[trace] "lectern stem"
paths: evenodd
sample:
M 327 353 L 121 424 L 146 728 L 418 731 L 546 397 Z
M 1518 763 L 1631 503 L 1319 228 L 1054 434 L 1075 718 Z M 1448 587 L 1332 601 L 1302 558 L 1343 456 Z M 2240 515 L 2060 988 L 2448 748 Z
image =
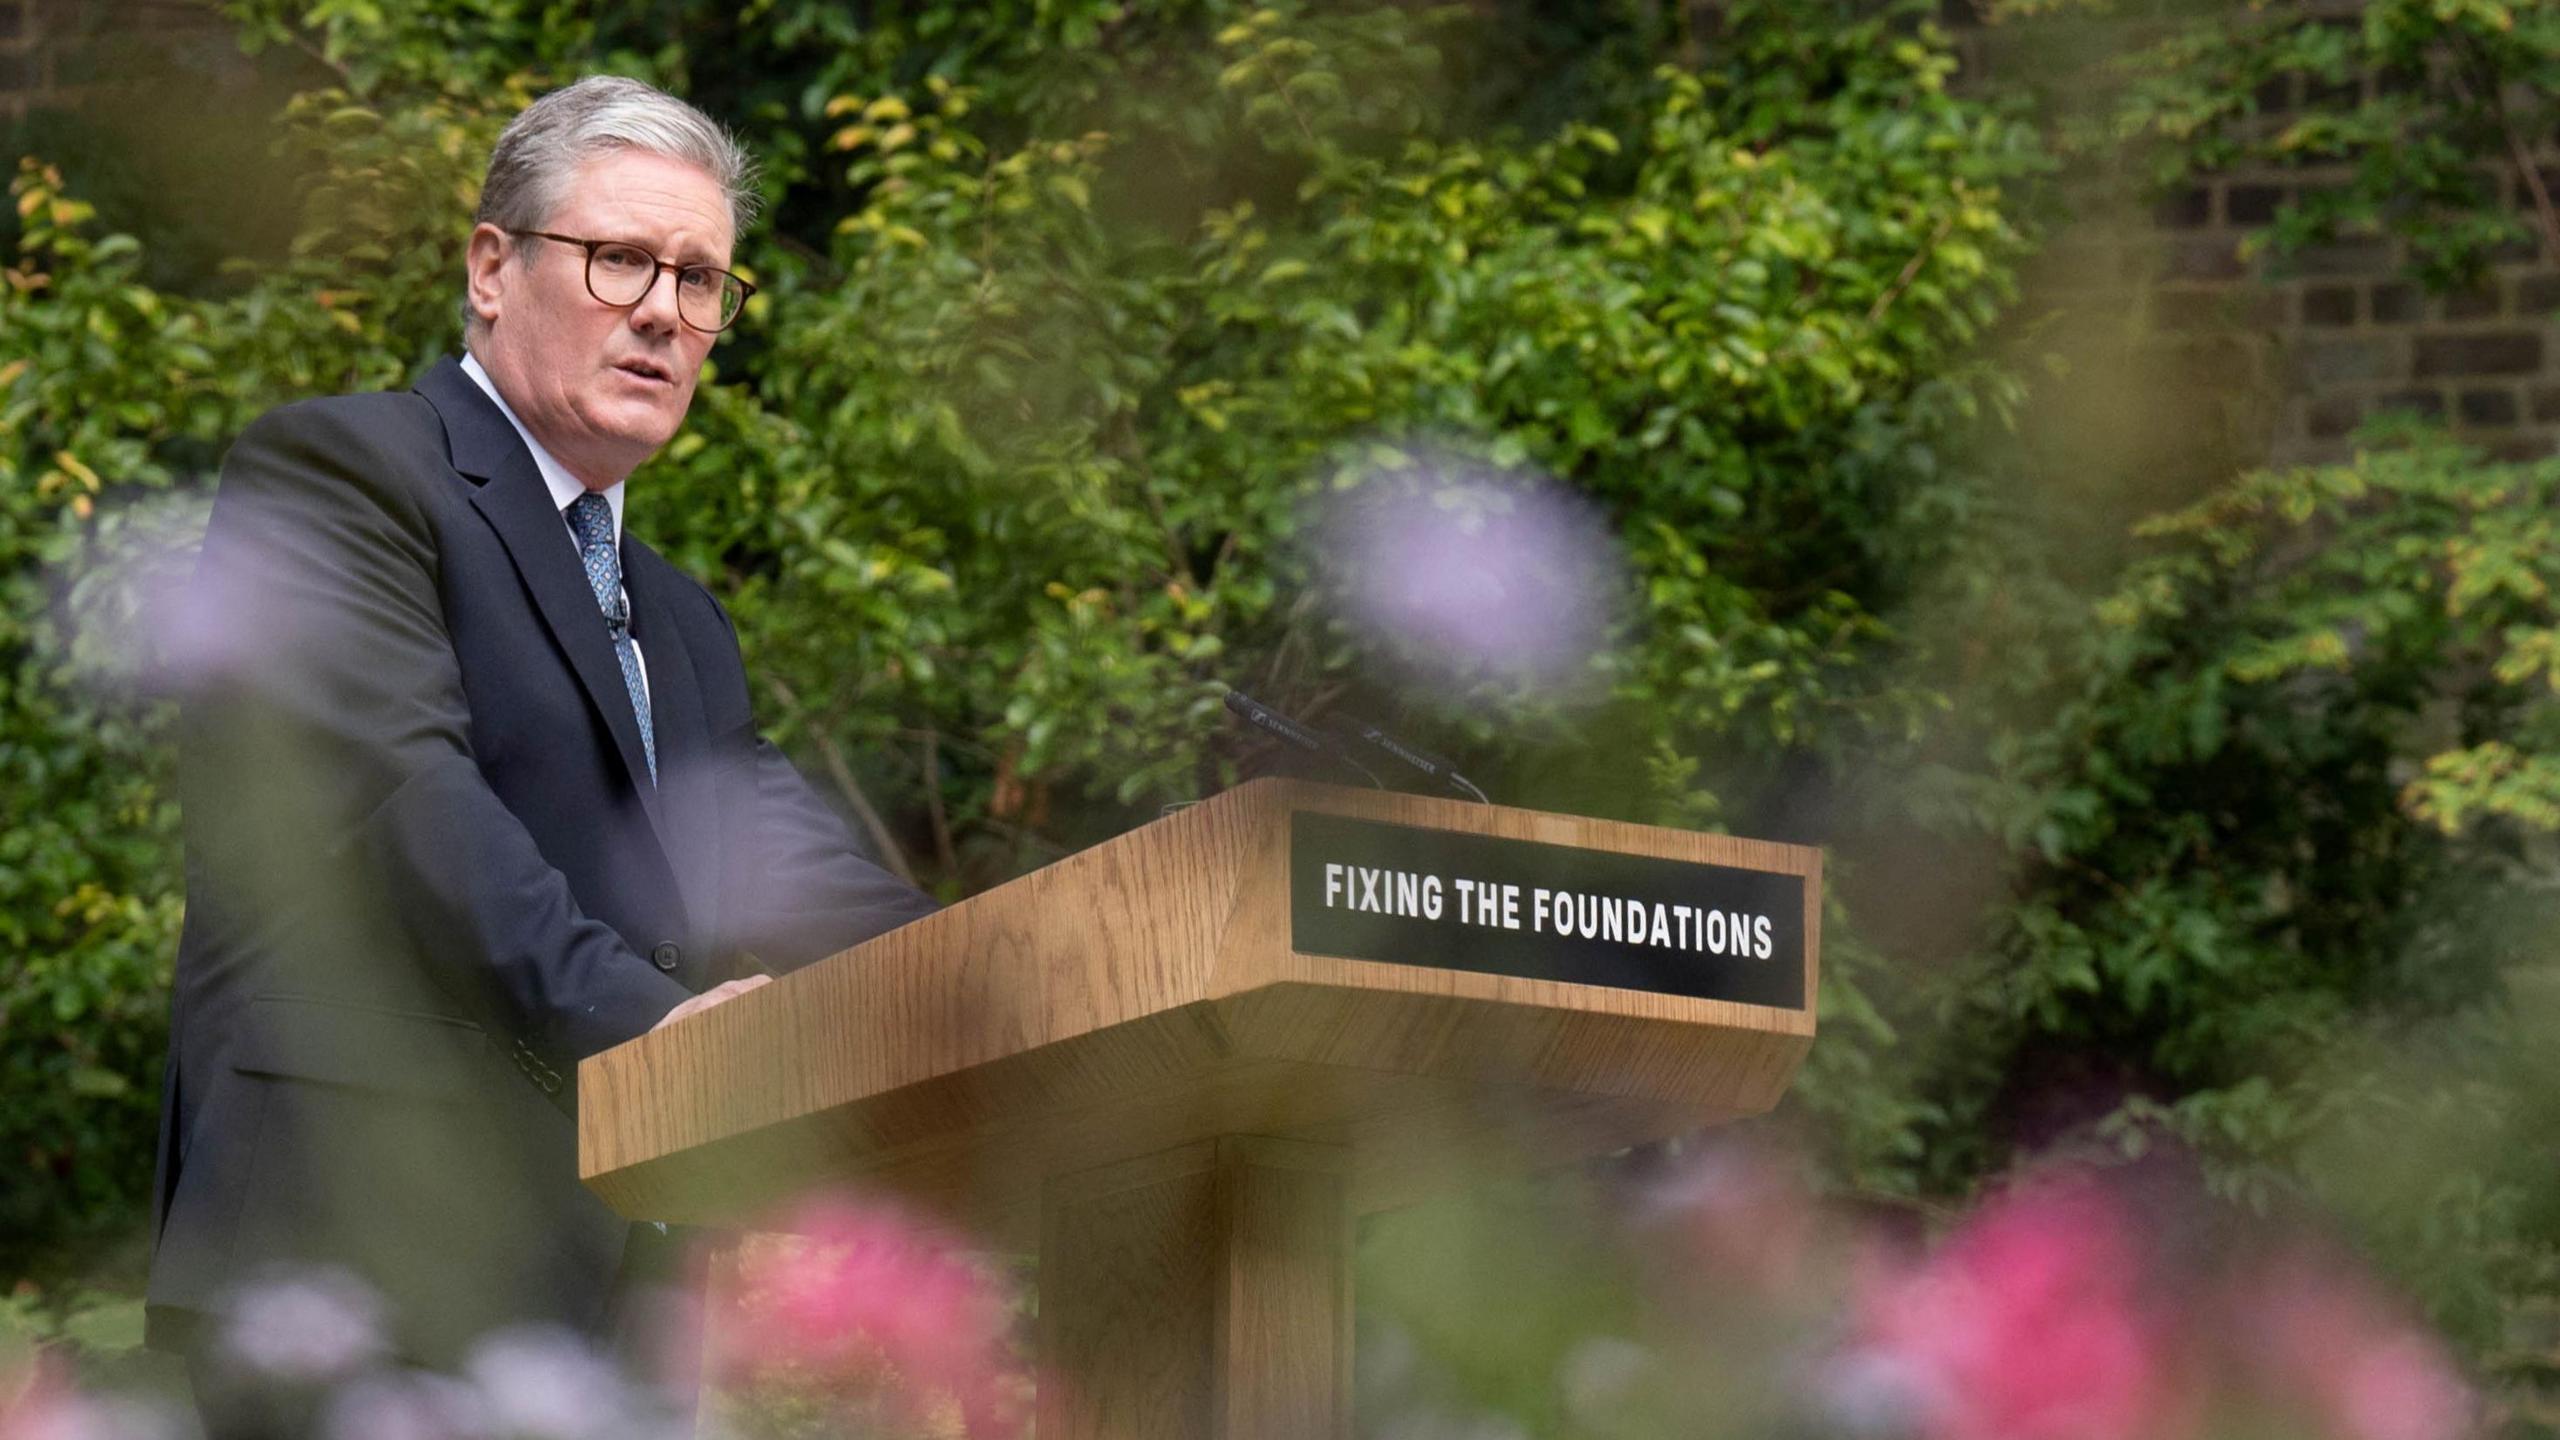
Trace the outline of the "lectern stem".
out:
M 1042 1367 L 1037 1434 L 1046 1440 L 1345 1440 L 1349 1432 L 1351 1218 L 1345 1151 L 1335 1147 L 1231 1135 L 1052 1180 L 1044 1190 L 1039 1278 Z

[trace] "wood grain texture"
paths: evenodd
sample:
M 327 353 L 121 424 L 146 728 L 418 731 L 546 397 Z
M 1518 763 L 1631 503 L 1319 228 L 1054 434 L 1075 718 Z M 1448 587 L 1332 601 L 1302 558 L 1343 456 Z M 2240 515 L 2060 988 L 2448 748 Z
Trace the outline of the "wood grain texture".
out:
M 1349 1435 L 1352 1218 L 1346 1189 L 1348 1150 L 1255 1136 L 1227 1136 L 1061 1177 L 1046 1188 L 1041 1231 L 1041 1348 L 1050 1368 L 1040 1388 L 1037 1434 L 1069 1440 L 1316 1440 Z
M 1219 1271 L 1209 1219 L 1215 1196 L 1213 1141 L 1076 1174 L 1057 1187 L 1042 1210 L 1039 1345 L 1042 1362 L 1035 1431 L 1041 1437 L 1206 1437 L 1210 1432 L 1215 1383 L 1209 1339 Z
M 582 1064 L 581 1173 L 616 1209 L 638 1218 L 742 1224 L 809 1185 L 857 1180 L 907 1193 L 1004 1243 L 1030 1244 L 1048 1178 L 1225 1135 L 1250 1134 L 1347 1148 L 1349 1202 L 1358 1210 L 1408 1201 L 1437 1180 L 1537 1168 L 1766 1109 L 1782 1095 L 1814 1037 L 1813 1013 L 1459 970 L 1301 955 L 1289 948 L 1288 817 L 1295 810 L 1793 874 L 1805 878 L 1805 994 L 1817 994 L 1821 855 L 1801 847 L 1402 795 L 1269 780 L 1239 787 Z
M 1353 1225 L 1348 1182 L 1351 1149 L 1232 1135 L 1215 1142 L 1210 1247 L 1214 1264 L 1210 1367 L 1212 1434 L 1224 1440 L 1309 1440 L 1350 1435 Z

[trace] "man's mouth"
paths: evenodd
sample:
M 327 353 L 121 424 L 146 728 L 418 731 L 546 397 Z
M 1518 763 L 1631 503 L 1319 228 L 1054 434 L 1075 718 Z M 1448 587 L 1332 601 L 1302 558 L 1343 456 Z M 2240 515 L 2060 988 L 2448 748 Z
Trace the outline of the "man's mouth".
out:
M 616 363 L 615 368 L 625 373 L 662 384 L 672 384 L 674 377 L 670 371 L 654 362 L 643 359 L 632 359 Z

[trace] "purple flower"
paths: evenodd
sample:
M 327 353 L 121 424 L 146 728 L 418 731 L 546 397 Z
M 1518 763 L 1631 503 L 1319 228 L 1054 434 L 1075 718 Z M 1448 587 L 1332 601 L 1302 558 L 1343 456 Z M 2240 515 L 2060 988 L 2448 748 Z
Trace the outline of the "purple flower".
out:
M 1696 1275 L 1713 1278 L 1714 1286 L 1757 1308 L 1781 1303 L 1800 1295 L 1819 1240 L 1818 1208 L 1792 1157 L 1773 1146 L 1718 1136 L 1697 1141 L 1647 1193 L 1644 1215 L 1653 1230 L 1672 1243 L 1673 1253 L 1693 1263 Z
M 382 1372 L 352 1381 L 333 1392 L 322 1412 L 319 1433 L 325 1440 L 481 1440 L 491 1434 L 481 1397 L 471 1385 L 451 1378 L 416 1372 Z
M 223 1355 L 249 1376 L 272 1382 L 305 1385 L 330 1382 L 378 1361 L 385 1352 L 382 1303 L 359 1279 L 339 1269 L 315 1269 L 251 1286 L 236 1294 L 226 1311 L 220 1336 Z
M 521 1327 L 484 1337 L 464 1367 L 495 1433 L 524 1440 L 620 1440 L 632 1435 L 640 1401 L 610 1360 L 571 1332 L 543 1327 Z
M 1318 570 L 1351 628 L 1432 683 L 1497 683 L 1554 692 L 1593 678 L 1591 659 L 1603 649 L 1628 579 L 1616 539 L 1598 511 L 1555 482 L 1444 456 L 1409 453 L 1396 465 L 1319 500 L 1312 525 Z

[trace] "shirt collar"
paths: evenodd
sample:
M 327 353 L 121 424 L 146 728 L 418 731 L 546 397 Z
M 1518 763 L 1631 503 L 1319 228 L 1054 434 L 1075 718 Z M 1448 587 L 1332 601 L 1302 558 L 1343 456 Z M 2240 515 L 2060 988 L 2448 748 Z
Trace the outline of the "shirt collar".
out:
M 565 513 L 567 507 L 586 491 L 586 487 L 565 469 L 520 420 L 476 357 L 466 351 L 459 367 L 488 395 L 529 449 L 552 497 L 555 508 Z M 603 491 L 612 515 L 616 545 L 622 538 L 625 482 L 618 482 Z

